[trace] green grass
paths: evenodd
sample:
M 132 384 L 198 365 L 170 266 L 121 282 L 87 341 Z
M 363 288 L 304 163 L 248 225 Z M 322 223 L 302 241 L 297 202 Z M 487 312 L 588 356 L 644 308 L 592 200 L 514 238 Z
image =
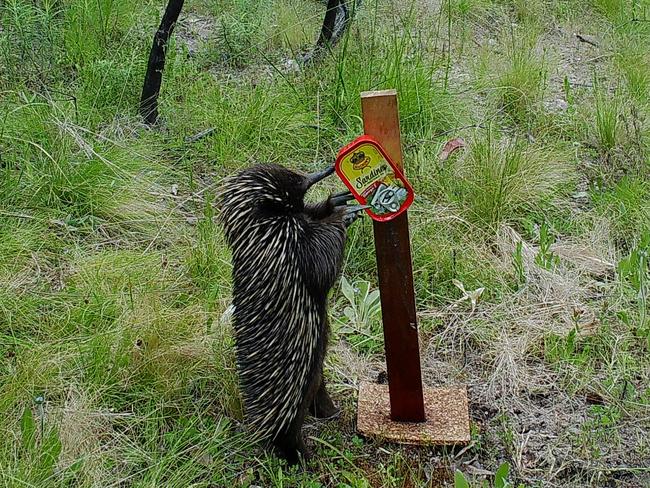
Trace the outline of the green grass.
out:
M 600 149 L 606 154 L 614 150 L 620 144 L 622 137 L 622 109 L 619 95 L 616 93 L 607 93 L 603 88 L 596 92 L 595 101 L 595 138 Z
M 467 218 L 483 225 L 493 226 L 505 221 L 510 221 L 548 202 L 551 196 L 559 196 L 561 187 L 570 180 L 572 173 L 570 163 L 566 154 L 550 152 L 547 148 L 534 147 L 520 141 L 497 141 L 492 131 L 488 130 L 486 134 L 480 134 L 473 142 L 465 158 L 460 158 L 449 176 L 448 198 L 466 209 Z
M 453 0 L 440 3 L 364 1 L 349 32 L 319 66 L 295 69 L 288 62 L 315 40 L 325 3 L 312 1 L 193 0 L 187 3 L 169 50 L 160 101 L 161 126 L 144 127 L 136 111 L 145 65 L 162 3 L 72 0 L 68 2 L 11 0 L 0 5 L 0 411 L 0 485 L 5 486 L 166 486 L 363 487 L 450 486 L 459 467 L 474 487 L 483 481 L 477 466 L 494 473 L 507 461 L 513 486 L 605 486 L 619 482 L 641 487 L 647 481 L 649 384 L 648 249 L 650 230 L 650 135 L 648 2 Z M 361 133 L 360 91 L 397 88 L 406 172 L 417 193 L 409 217 L 424 376 L 427 386 L 470 384 L 472 443 L 468 448 L 408 448 L 362 438 L 356 432 L 356 392 L 360 380 L 374 380 L 384 368 L 382 322 L 371 302 L 378 287 L 371 223 L 365 218 L 350 229 L 342 275 L 361 292 L 333 287 L 330 311 L 333 333 L 325 370 L 342 417 L 331 422 L 308 421 L 307 436 L 315 457 L 305 471 L 290 469 L 252 441 L 244 428 L 234 360 L 234 343 L 226 311 L 230 302 L 230 256 L 215 219 L 220 178 L 254 162 L 274 162 L 309 172 L 331 161 L 340 147 Z M 438 155 L 447 140 L 461 136 L 467 144 L 442 162 Z M 597 50 L 560 34 L 559 30 L 597 36 Z M 314 191 L 313 199 L 343 187 L 333 179 Z M 192 144 L 185 138 L 212 126 L 215 132 Z M 564 109 L 549 109 L 558 98 L 567 102 Z
M 540 28 L 535 24 L 523 23 L 521 27 L 507 24 L 498 31 L 490 34 L 489 43 L 497 49 L 490 49 L 483 45 L 477 52 L 478 56 L 475 62 L 476 88 L 486 94 L 493 107 L 490 107 L 491 116 L 502 118 L 507 122 L 525 126 L 530 124 L 540 112 L 539 104 L 543 101 L 547 83 L 548 69 L 544 44 L 539 42 Z M 508 12 L 496 12 L 495 17 L 506 24 Z M 476 58 L 471 56 L 470 61 Z

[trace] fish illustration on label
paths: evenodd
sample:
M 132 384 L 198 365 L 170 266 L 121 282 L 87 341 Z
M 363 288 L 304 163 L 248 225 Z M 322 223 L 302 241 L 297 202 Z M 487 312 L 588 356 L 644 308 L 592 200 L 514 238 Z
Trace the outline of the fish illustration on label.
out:
M 394 218 L 406 210 L 411 204 L 414 198 L 413 190 L 401 171 L 388 156 L 385 151 L 378 142 L 369 136 L 364 135 L 356 139 L 351 143 L 340 150 L 335 163 L 336 172 L 344 183 L 350 190 L 360 204 L 367 205 L 366 211 L 371 218 L 377 221 L 387 221 Z

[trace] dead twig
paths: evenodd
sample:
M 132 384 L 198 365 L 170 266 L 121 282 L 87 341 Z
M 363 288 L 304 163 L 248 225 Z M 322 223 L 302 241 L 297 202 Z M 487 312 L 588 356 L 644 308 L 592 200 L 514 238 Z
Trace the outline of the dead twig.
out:
M 578 33 L 575 34 L 575 35 L 577 39 L 581 42 L 589 44 L 595 47 L 599 47 L 598 43 L 593 40 L 588 36 L 582 35 Z
M 186 143 L 193 143 L 211 135 L 216 129 L 216 127 L 213 127 L 203 130 L 192 136 L 186 137 L 185 140 Z

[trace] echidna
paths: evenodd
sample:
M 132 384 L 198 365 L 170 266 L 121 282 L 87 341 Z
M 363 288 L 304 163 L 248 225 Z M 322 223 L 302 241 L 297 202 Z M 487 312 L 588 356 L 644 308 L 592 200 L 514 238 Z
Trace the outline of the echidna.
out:
M 308 409 L 317 417 L 329 417 L 337 411 L 325 388 L 322 371 L 329 329 L 327 314 L 327 296 L 340 271 L 346 235 L 346 228 L 355 218 L 362 207 L 347 207 L 344 202 L 353 199 L 347 191 L 316 204 L 305 204 L 304 197 L 310 186 L 333 173 L 333 168 L 310 175 L 303 175 L 278 165 L 257 165 L 226 180 L 221 205 L 221 219 L 233 261 L 233 323 L 235 334 L 237 366 L 246 419 L 260 436 L 271 441 L 281 457 L 293 465 L 308 454 L 302 438 L 301 429 Z

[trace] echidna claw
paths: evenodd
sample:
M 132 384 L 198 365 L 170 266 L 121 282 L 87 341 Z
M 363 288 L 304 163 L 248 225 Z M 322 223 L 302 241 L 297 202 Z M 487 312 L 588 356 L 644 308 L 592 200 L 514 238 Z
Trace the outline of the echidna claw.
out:
M 368 205 L 355 205 L 353 206 L 348 206 L 346 209 L 346 213 L 356 213 L 371 207 Z
M 339 206 L 344 204 L 354 199 L 355 198 L 350 191 L 345 191 L 338 193 L 331 196 L 330 199 L 334 206 Z
M 366 209 L 371 207 L 367 205 L 357 205 L 353 206 L 347 206 L 343 218 L 343 222 L 346 228 L 350 226 L 355 220 L 361 216 L 361 212 Z

